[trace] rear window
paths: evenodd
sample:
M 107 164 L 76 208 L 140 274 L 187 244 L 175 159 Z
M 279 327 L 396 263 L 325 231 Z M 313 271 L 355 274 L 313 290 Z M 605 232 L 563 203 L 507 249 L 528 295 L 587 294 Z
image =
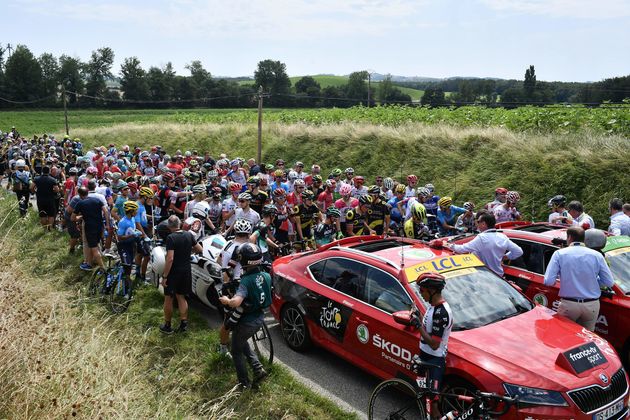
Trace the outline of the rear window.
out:
M 400 247 L 405 245 L 402 241 L 390 240 L 384 240 L 382 241 L 372 241 L 365 243 L 360 244 L 351 247 L 351 248 L 370 253 L 376 252 L 396 247 Z

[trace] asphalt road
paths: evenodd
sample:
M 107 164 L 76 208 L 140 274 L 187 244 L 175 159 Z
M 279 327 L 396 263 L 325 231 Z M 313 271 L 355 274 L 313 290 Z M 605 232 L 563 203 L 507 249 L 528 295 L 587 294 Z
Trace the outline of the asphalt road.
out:
M 279 363 L 287 367 L 294 376 L 307 387 L 332 400 L 342 408 L 356 413 L 361 418 L 367 418 L 366 413 L 371 392 L 381 380 L 368 374 L 335 355 L 322 348 L 315 347 L 304 353 L 299 353 L 290 349 L 286 344 L 282 336 L 278 322 L 269 314 L 265 320 L 271 333 L 274 349 L 274 363 Z M 191 307 L 202 315 L 208 322 L 210 328 L 216 328 L 220 327 L 220 321 L 216 312 L 207 308 L 199 302 L 192 302 Z

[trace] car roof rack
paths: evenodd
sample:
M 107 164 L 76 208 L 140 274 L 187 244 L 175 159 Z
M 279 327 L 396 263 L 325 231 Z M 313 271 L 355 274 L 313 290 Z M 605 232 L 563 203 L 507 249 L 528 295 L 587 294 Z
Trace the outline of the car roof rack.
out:
M 372 258 L 380 261 L 396 269 L 396 270 L 400 270 L 400 266 L 393 262 L 381 256 L 348 247 L 338 246 L 334 246 L 329 248 L 331 250 L 341 250 L 353 253 L 364 256 L 368 258 Z

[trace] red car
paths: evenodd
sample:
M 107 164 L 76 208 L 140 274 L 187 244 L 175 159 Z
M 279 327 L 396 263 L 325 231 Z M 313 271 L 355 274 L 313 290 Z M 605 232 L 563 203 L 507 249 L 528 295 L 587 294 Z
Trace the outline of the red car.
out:
M 529 298 L 542 305 L 556 310 L 560 302 L 559 295 L 559 282 L 552 286 L 545 286 L 543 282 L 546 268 L 551 256 L 559 247 L 551 242 L 555 238 L 566 239 L 566 227 L 544 223 L 508 222 L 498 225 L 506 235 L 524 250 L 523 258 L 504 264 L 505 277 L 518 285 Z M 609 235 L 606 247 L 602 250 L 615 278 L 615 285 L 610 290 L 604 290 L 600 299 L 600 312 L 596 326 L 595 332 L 607 339 L 617 350 L 626 366 L 630 366 L 630 237 L 624 236 L 614 237 Z M 470 236 L 461 241 L 471 240 Z
M 279 321 L 285 341 L 294 350 L 305 350 L 312 344 L 320 345 L 380 378 L 400 377 L 412 380 L 411 357 L 419 352 L 420 334 L 409 323 L 409 309 L 416 305 L 423 314 L 426 305 L 414 284 L 418 274 L 427 271 L 439 272 L 448 277 L 444 295 L 452 309 L 455 322 L 449 342 L 445 386 L 456 392 L 487 391 L 520 396 L 520 407 L 507 414 L 509 418 L 532 419 L 619 419 L 628 417 L 628 378 L 617 355 L 606 341 L 544 307 L 535 305 L 514 287 L 490 271 L 472 254 L 455 255 L 447 250 L 431 248 L 419 241 L 398 238 L 352 237 L 325 246 L 316 251 L 280 258 L 273 263 L 274 283 L 272 312 Z

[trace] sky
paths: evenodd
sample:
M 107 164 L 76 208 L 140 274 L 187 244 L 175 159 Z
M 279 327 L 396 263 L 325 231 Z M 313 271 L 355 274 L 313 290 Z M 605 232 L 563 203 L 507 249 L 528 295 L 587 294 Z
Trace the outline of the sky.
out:
M 161 67 L 170 61 L 178 74 L 187 75 L 186 64 L 198 59 L 213 76 L 252 76 L 260 60 L 271 59 L 284 62 L 289 76 L 324 74 L 344 75 L 361 70 L 385 74 L 442 78 L 460 76 L 523 79 L 526 68 L 535 64 L 537 79 L 549 81 L 598 81 L 605 78 L 630 74 L 630 0 L 247 0 L 109 0 L 1 0 L 0 5 L 3 27 L 0 45 L 24 44 L 37 56 L 45 52 L 75 56 L 87 62 L 93 50 L 109 46 L 115 53 L 114 74 L 118 75 L 121 64 L 126 57 L 137 56 L 144 68 Z

